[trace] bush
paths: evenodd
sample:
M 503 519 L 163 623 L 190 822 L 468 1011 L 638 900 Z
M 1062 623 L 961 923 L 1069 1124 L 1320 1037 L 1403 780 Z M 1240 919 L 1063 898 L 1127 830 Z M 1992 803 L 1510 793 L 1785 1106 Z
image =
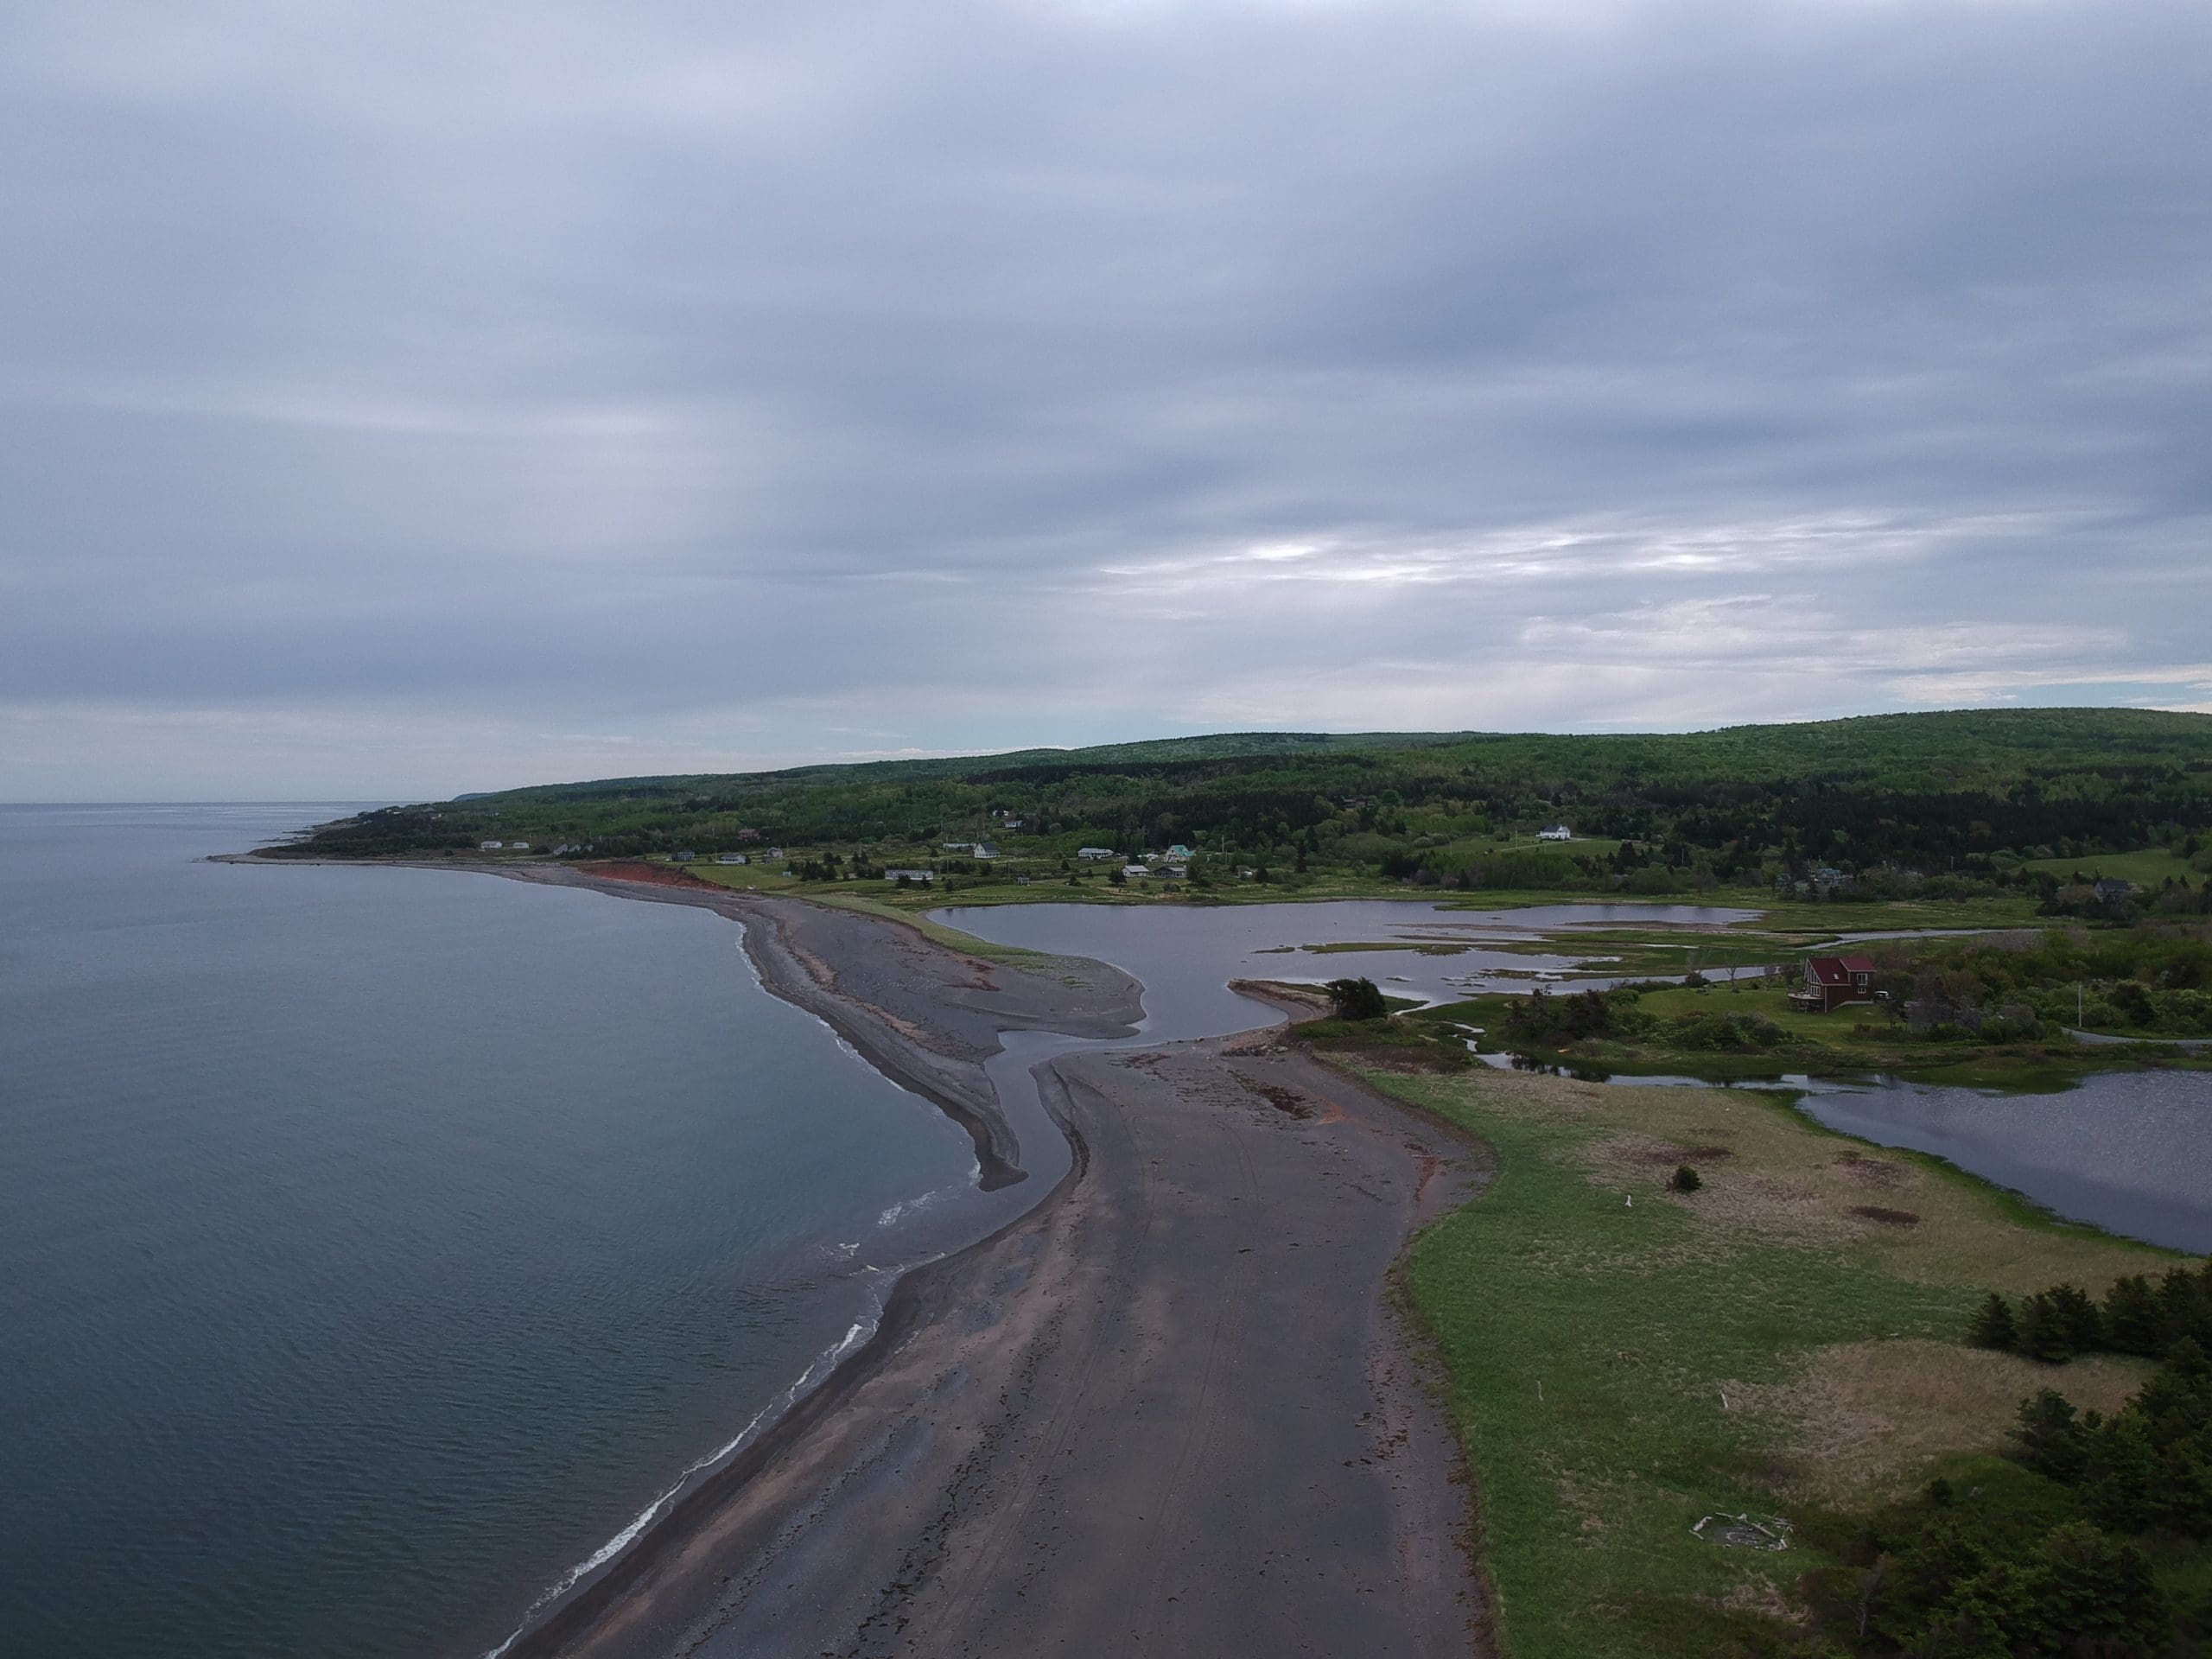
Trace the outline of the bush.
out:
M 1783 1034 L 1779 1027 L 1762 1015 L 1713 1012 L 1680 1017 L 1671 1022 L 1669 1039 L 1674 1046 L 1689 1050 L 1713 1052 L 1762 1051 L 1772 1048 L 1782 1041 Z
M 1379 1020 L 1387 1017 L 1388 1008 L 1382 993 L 1370 978 L 1339 978 L 1327 982 L 1325 988 L 1338 1018 L 1350 1020 Z
M 1694 1168 L 1687 1165 L 1677 1166 L 1670 1180 L 1671 1188 L 1677 1192 L 1687 1193 L 1699 1190 L 1704 1184 Z

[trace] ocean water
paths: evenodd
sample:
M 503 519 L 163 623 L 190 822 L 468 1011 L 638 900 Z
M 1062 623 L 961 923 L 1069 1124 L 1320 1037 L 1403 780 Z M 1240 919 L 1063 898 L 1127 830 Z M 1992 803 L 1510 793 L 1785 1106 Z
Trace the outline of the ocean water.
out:
M 925 1248 L 908 1217 L 960 1204 L 975 1171 L 966 1135 L 863 1064 L 822 1025 L 758 988 L 731 924 L 702 912 L 443 872 L 216 866 L 202 856 L 257 844 L 337 807 L 0 807 L 0 1649 L 16 1659 L 480 1655 L 499 1643 L 541 1593 L 626 1528 L 694 1460 L 719 1448 L 872 1313 L 887 1274 Z

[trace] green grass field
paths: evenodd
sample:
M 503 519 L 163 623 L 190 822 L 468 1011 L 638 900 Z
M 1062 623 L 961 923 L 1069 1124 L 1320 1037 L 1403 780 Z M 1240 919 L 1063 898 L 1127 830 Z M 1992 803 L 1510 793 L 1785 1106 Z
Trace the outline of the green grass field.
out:
M 2077 873 L 2093 880 L 2101 879 L 2124 880 L 2145 887 L 2157 887 L 2171 878 L 2190 887 L 2202 886 L 2209 878 L 2205 872 L 2170 849 L 2160 848 L 2124 853 L 2091 855 L 2073 858 L 2056 858 L 2030 861 L 2027 867 L 2068 879 Z
M 1940 1462 L 1964 1478 L 2004 1478 L 1993 1457 L 2023 1395 L 2054 1381 L 2081 1404 L 2108 1409 L 2134 1387 L 2142 1368 L 2130 1361 L 2079 1362 L 2056 1373 L 1961 1342 L 1970 1309 L 1988 1287 L 2024 1291 L 2068 1279 L 2098 1291 L 2121 1273 L 2163 1269 L 2166 1254 L 2044 1220 L 2018 1201 L 1934 1161 L 1834 1136 L 1767 1096 L 1688 1089 L 1636 1089 L 1480 1071 L 1440 1076 L 1364 1071 L 1370 1082 L 1481 1136 L 1498 1166 L 1491 1191 L 1426 1230 L 1408 1253 L 1404 1279 L 1415 1313 L 1436 1339 L 1448 1376 L 1448 1400 L 1478 1486 L 1482 1557 L 1495 1584 L 1503 1652 L 1512 1659 L 1708 1659 L 1798 1653 L 1798 1578 L 1844 1547 L 1858 1513 L 1917 1488 Z M 1692 1525 L 1713 1512 L 1783 1517 L 1794 1523 L 1794 1548 L 1778 1555 L 1726 1549 L 1692 1536 Z M 1702 1191 L 1676 1196 L 1665 1179 L 1684 1160 L 1704 1173 Z

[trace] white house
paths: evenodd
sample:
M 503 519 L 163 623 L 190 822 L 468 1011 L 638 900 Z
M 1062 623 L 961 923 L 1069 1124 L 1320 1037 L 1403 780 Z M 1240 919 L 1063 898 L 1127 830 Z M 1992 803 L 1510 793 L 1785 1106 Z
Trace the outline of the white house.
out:
M 1148 877 L 1152 873 L 1148 866 L 1140 863 L 1132 863 L 1122 866 L 1122 872 L 1125 877 Z
M 1116 855 L 1113 849 L 1096 847 L 1084 847 L 1077 849 L 1077 856 L 1082 860 L 1096 861 L 1109 861 Z
M 511 844 L 511 850 L 525 851 L 530 849 L 531 844 L 526 841 L 516 841 Z
M 884 879 L 888 882 L 896 883 L 903 879 L 912 882 L 931 883 L 935 880 L 935 872 L 926 868 L 887 868 L 884 873 Z
M 1562 823 L 1546 826 L 1538 832 L 1537 840 L 1548 842 L 1570 842 L 1573 837 L 1573 831 L 1567 824 Z
M 721 865 L 743 866 L 748 864 L 748 857 L 746 854 L 724 852 L 717 854 L 715 861 Z
M 480 842 L 480 850 L 489 851 L 503 849 L 504 842 L 499 840 L 486 840 Z
M 940 842 L 940 850 L 964 853 L 971 852 L 976 844 L 971 842 Z
M 972 844 L 973 856 L 980 860 L 997 859 L 1000 855 L 999 850 L 994 844 L 980 842 Z

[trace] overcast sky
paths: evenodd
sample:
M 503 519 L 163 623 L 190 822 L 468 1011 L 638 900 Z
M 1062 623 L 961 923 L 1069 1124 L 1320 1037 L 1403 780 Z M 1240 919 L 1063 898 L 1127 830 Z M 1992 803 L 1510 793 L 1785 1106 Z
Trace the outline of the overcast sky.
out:
M 897 0 L 799 3 L 0 3 L 0 798 L 425 798 L 542 780 L 1254 728 L 1656 729 L 1942 706 L 2084 702 L 2212 708 L 2212 8 L 2201 0 Z

